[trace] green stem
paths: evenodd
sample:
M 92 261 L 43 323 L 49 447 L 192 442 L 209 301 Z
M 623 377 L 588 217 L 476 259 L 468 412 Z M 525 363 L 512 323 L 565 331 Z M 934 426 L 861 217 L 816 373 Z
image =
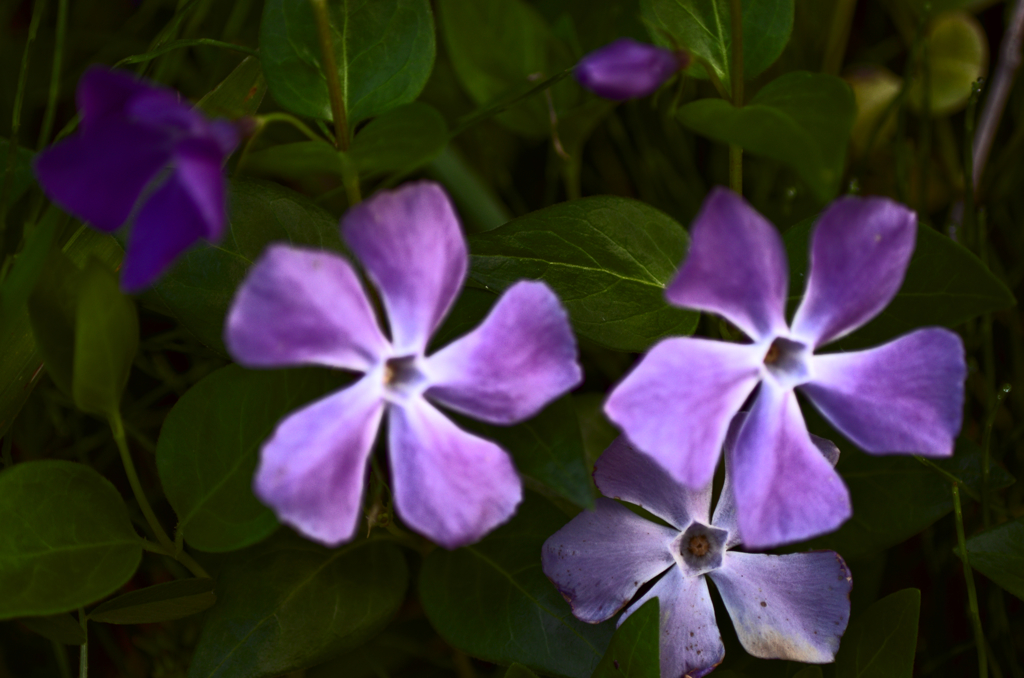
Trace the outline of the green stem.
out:
M 79 608 L 78 612 L 79 620 L 82 630 L 86 638 L 85 642 L 80 647 L 80 655 L 79 678 L 88 678 L 88 619 L 83 608 Z
M 64 644 L 54 640 L 51 640 L 52 647 L 58 667 L 60 678 L 72 678 L 66 650 Z
M 822 64 L 822 72 L 831 75 L 839 75 L 849 36 L 852 18 L 856 5 L 856 0 L 837 0 L 833 13 L 830 29 Z
M 115 68 L 121 66 L 148 62 L 164 54 L 178 49 L 197 46 L 211 46 L 231 50 L 258 57 L 258 51 L 244 46 L 212 39 L 199 38 L 197 39 L 181 39 L 170 42 L 150 51 L 141 54 L 125 57 L 114 64 Z
M 731 17 L 732 43 L 731 66 L 732 102 L 735 107 L 742 107 L 744 103 L 744 74 L 741 0 L 731 0 Z M 729 145 L 729 172 L 730 188 L 741 196 L 743 189 L 742 161 L 743 149 L 737 145 Z
M 340 165 L 342 174 L 342 181 L 350 207 L 357 205 L 362 201 L 358 171 L 345 152 L 339 152 Z
M 990 395 L 989 411 L 983 435 L 982 478 L 982 498 L 983 526 L 987 529 L 991 524 L 991 510 L 989 493 L 990 475 L 991 443 L 992 431 L 997 413 L 1003 401 L 1011 391 L 1011 385 L 1007 383 L 1003 385 L 998 393 L 992 399 Z M 988 344 L 991 348 L 991 316 L 987 315 Z
M 44 115 L 37 147 L 41 150 L 47 143 L 52 131 L 59 94 L 64 42 L 66 35 L 68 8 L 68 0 L 59 0 L 56 28 L 54 51 L 48 100 Z
M 981 624 L 973 573 L 967 553 L 962 512 L 957 483 L 952 483 L 952 489 L 958 544 L 964 572 L 968 595 L 969 610 L 978 653 L 979 678 L 987 678 L 987 656 L 984 636 Z
M 349 147 L 349 133 L 347 121 L 345 94 L 340 81 L 334 53 L 334 46 L 326 0 L 310 0 L 316 20 L 318 36 L 321 49 L 324 73 L 326 77 L 335 129 L 335 138 L 336 148 L 341 151 L 347 151 Z
M 569 68 L 538 83 L 524 92 L 505 100 L 488 105 L 482 109 L 463 118 L 449 135 L 449 139 L 455 138 L 473 126 L 502 112 L 519 102 L 538 92 L 550 88 L 571 74 L 573 69 Z
M 965 115 L 965 132 L 963 144 L 964 184 L 963 235 L 962 243 L 970 247 L 975 244 L 975 205 L 973 184 L 971 178 L 973 174 L 973 142 L 975 127 L 975 113 L 981 87 L 977 81 L 972 86 Z

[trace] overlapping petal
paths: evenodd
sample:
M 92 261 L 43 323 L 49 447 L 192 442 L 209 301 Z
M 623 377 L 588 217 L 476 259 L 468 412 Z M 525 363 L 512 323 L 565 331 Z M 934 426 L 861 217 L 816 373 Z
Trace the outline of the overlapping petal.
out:
M 849 619 L 849 595 L 852 584 L 850 573 L 841 557 L 832 550 L 784 555 L 773 555 L 727 552 L 722 567 L 710 574 L 720 593 L 742 644 L 751 655 L 763 658 L 777 658 L 810 663 L 825 663 L 833 661 Z
M 203 237 L 212 240 L 219 240 L 227 219 L 225 202 L 226 188 L 222 168 L 223 154 L 217 143 L 211 139 L 185 139 L 177 145 L 174 152 L 174 176 L 186 190 L 195 210 L 201 218 L 204 228 Z
M 154 89 L 151 84 L 141 80 L 129 73 L 94 65 L 88 68 L 80 78 L 76 92 L 76 103 L 80 113 L 82 131 L 88 131 L 97 122 L 113 117 L 123 118 L 131 100 Z
M 691 338 L 672 338 L 658 343 L 611 393 L 605 405 L 605 411 L 639 449 L 650 455 L 688 488 L 703 488 L 711 481 L 730 421 L 757 384 L 763 350 L 754 345 L 745 345 Z
M 574 69 L 574 75 L 581 85 L 601 97 L 618 101 L 646 96 L 656 90 L 685 65 L 685 59 L 673 51 L 625 38 L 621 38 L 584 56 Z
M 280 519 L 308 537 L 329 546 L 336 545 L 353 537 L 360 513 L 367 462 L 383 411 L 380 382 L 370 375 L 341 391 L 328 396 L 292 414 L 279 424 L 272 437 L 264 444 L 254 483 L 254 491 L 260 500 L 272 508 Z
M 876 315 L 892 300 L 901 285 L 914 248 L 916 233 L 916 214 L 904 206 L 886 198 L 862 198 L 847 196 L 834 201 L 821 216 L 814 231 L 811 247 L 808 280 L 804 298 L 794 318 L 793 334 L 814 346 L 820 346 L 852 332 Z
M 711 192 L 691 227 L 691 243 L 689 252 L 679 272 L 666 289 L 666 296 L 672 303 L 722 315 L 756 341 L 783 332 L 786 328 L 784 313 L 788 284 L 788 267 L 783 243 L 775 227 L 732 191 L 719 187 Z
M 962 340 L 954 332 L 940 328 L 928 328 L 912 332 L 882 346 L 864 351 L 818 355 L 814 356 L 812 366 L 813 380 L 800 388 L 836 428 L 865 450 L 874 453 L 902 452 L 936 456 L 952 455 L 955 437 L 961 428 L 966 368 Z
M 392 406 L 389 410 L 389 448 L 395 504 L 404 521 L 414 529 L 444 547 L 453 549 L 475 541 L 513 515 L 522 495 L 521 483 L 507 453 L 495 444 L 463 431 L 423 398 L 410 398 L 404 406 Z
M 582 512 L 560 530 L 547 539 L 542 549 L 542 569 L 571 604 L 575 617 L 590 623 L 602 622 L 626 606 L 642 585 L 675 564 L 669 547 L 679 532 L 644 519 L 610 499 L 597 498 L 594 510 Z
M 427 369 L 432 385 L 426 394 L 432 399 L 455 410 L 492 423 L 511 424 L 533 416 L 546 404 L 575 386 L 582 380 L 582 372 L 576 360 L 576 343 L 566 314 L 557 297 L 545 284 L 538 282 L 520 282 L 508 289 L 479 327 L 429 358 Z
M 350 264 L 338 255 L 329 252 L 276 244 L 269 247 L 255 264 L 236 294 L 226 322 L 225 343 L 237 361 L 247 366 L 267 367 L 315 364 L 365 371 L 387 356 L 390 349 L 379 329 L 372 310 L 356 275 Z
M 385 191 L 349 210 L 342 220 L 343 236 L 351 249 L 357 255 L 381 294 L 388 316 L 395 355 L 402 356 L 423 352 L 429 339 L 454 300 L 465 277 L 468 259 L 465 242 L 451 204 L 441 187 L 431 182 L 415 182 L 391 191 Z

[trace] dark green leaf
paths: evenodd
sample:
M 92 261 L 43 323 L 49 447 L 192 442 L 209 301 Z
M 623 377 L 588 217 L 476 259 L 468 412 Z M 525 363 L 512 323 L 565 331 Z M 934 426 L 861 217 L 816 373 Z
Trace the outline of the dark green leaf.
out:
M 58 251 L 51 251 L 47 256 L 43 273 L 29 298 L 28 310 L 35 341 L 45 361 L 48 372 L 56 385 L 68 396 L 72 396 L 75 343 L 75 326 L 82 273 L 66 255 Z
M 746 106 L 738 109 L 722 99 L 701 99 L 682 106 L 676 114 L 680 122 L 697 133 L 722 143 L 736 145 L 753 154 L 776 160 L 794 169 L 823 203 L 837 195 L 844 168 L 846 150 L 856 111 L 854 98 L 850 86 L 835 76 L 803 72 L 790 72 L 774 80 L 760 90 Z
M 538 678 L 537 674 L 532 671 L 528 668 L 518 663 L 513 663 L 509 667 L 504 676 L 504 678 Z
M 416 169 L 437 157 L 447 144 L 448 132 L 445 120 L 437 110 L 427 104 L 416 102 L 401 107 L 374 119 L 358 132 L 353 141 L 349 153 L 352 162 L 361 175 L 370 176 L 392 172 L 408 172 Z
M 1024 517 L 1004 523 L 969 539 L 966 543 L 968 554 L 972 567 L 1006 590 L 1019 598 L 1024 599 Z
M 670 306 L 664 298 L 664 289 L 685 256 L 689 238 L 681 226 L 667 215 L 639 201 L 610 196 L 600 196 L 559 204 L 528 214 L 498 228 L 469 238 L 471 253 L 471 278 L 489 289 L 501 291 L 523 278 L 545 281 L 562 299 L 578 334 L 605 346 L 624 351 L 642 351 L 664 336 L 692 334 L 699 314 Z
M 34 153 L 20 144 L 15 153 L 15 162 L 8 193 L 6 206 L 8 210 L 28 189 L 35 181 L 31 165 Z M 6 180 L 7 157 L 10 149 L 10 142 L 4 138 L 0 138 L 0 182 L 0 191 L 3 191 L 3 184 Z
M 259 449 L 282 417 L 341 384 L 336 374 L 324 369 L 251 371 L 230 364 L 204 378 L 177 401 L 163 425 L 157 447 L 157 467 L 166 496 L 178 515 L 178 529 L 190 545 L 202 551 L 221 552 L 239 549 L 258 542 L 273 532 L 279 525 L 273 513 L 256 499 L 251 489 Z
M 271 678 L 321 663 L 342 652 L 363 643 L 383 628 L 404 600 L 409 576 L 403 553 L 391 543 L 364 539 L 332 551 L 284 532 L 280 537 L 238 554 L 217 578 L 217 604 L 209 610 L 188 674 L 189 678 Z
M 435 53 L 434 24 L 428 0 L 380 0 L 365 3 L 328 2 L 336 65 L 345 101 L 350 130 L 361 120 L 378 115 L 415 99 L 423 88 L 432 70 Z M 260 33 L 261 60 L 271 91 L 278 103 L 301 115 L 328 120 L 333 119 L 313 10 L 308 0 L 269 0 L 265 3 Z
M 195 104 L 209 116 L 233 119 L 255 115 L 266 93 L 267 83 L 262 71 L 260 60 L 256 57 L 248 56 L 225 79 Z
M 15 256 L 13 265 L 9 273 L 0 286 L 0 328 L 15 321 L 17 315 L 23 312 L 30 295 L 41 274 L 54 237 L 68 217 L 55 206 L 51 206 L 28 235 L 25 247 Z
M 473 656 L 499 664 L 518 662 L 538 672 L 581 678 L 589 677 L 598 663 L 612 635 L 614 624 L 589 625 L 575 619 L 568 605 L 541 570 L 540 555 L 543 542 L 569 520 L 542 498 L 528 493 L 515 518 L 476 544 L 454 551 L 434 550 L 425 560 L 419 582 L 421 600 L 428 617 L 438 631 L 449 643 Z
M 888 596 L 870 606 L 862 615 L 852 621 L 843 638 L 836 660 L 836 678 L 911 678 L 916 650 L 920 602 L 920 591 L 916 589 L 904 589 Z
M 660 678 L 660 647 L 659 600 L 655 598 L 647 602 L 637 610 L 617 629 L 605 654 L 592 678 Z
M 342 161 L 337 150 L 326 141 L 311 141 L 306 141 L 275 145 L 265 149 L 251 153 L 246 157 L 243 166 L 246 173 L 263 177 L 278 177 L 290 180 L 299 180 L 310 175 L 325 174 L 341 178 L 342 174 Z
M 79 621 L 67 612 L 55 615 L 42 617 L 28 617 L 16 620 L 32 631 L 44 637 L 65 645 L 83 645 L 86 641 L 86 635 Z
M 213 579 L 205 578 L 193 578 L 159 584 L 127 593 L 105 602 L 88 613 L 89 620 L 103 623 L 124 624 L 154 623 L 179 619 L 202 611 L 212 606 L 216 602 Z
M 112 484 L 86 465 L 66 461 L 46 460 L 18 464 L 0 473 L 0 592 L 0 619 L 28 616 L 45 616 L 76 609 L 108 595 L 122 586 L 134 573 L 141 559 L 142 541 L 133 529 L 123 500 Z

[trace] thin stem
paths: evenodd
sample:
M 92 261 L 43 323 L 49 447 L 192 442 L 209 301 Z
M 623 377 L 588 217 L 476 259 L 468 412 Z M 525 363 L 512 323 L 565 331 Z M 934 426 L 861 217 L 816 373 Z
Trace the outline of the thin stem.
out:
M 985 646 L 985 640 L 981 624 L 975 585 L 966 547 L 962 512 L 957 483 L 952 483 L 952 489 L 958 545 L 963 565 L 964 574 L 967 588 L 969 609 L 978 653 L 979 673 L 979 678 L 987 678 L 988 674 L 987 667 L 987 656 Z
M 250 56 L 259 56 L 258 51 L 251 48 L 240 45 L 207 38 L 200 38 L 196 39 L 181 39 L 170 42 L 148 52 L 123 58 L 114 64 L 114 68 L 126 65 L 149 62 L 164 54 L 178 49 L 197 46 L 211 46 L 240 52 Z
M 37 147 L 41 150 L 47 143 L 52 131 L 59 96 L 63 51 L 66 33 L 68 9 L 68 0 L 59 0 L 56 28 L 54 50 L 49 93 Z
M 992 431 L 998 410 L 1011 390 L 1011 384 L 1005 383 L 994 397 L 994 402 L 990 402 L 988 415 L 983 435 L 982 478 L 982 498 L 983 526 L 987 529 L 991 524 L 991 512 L 989 492 L 990 476 L 991 443 Z M 988 319 L 989 344 L 991 347 L 991 317 L 989 314 Z
M 51 640 L 52 647 L 58 667 L 60 678 L 72 678 L 70 667 L 68 661 L 66 649 L 64 644 L 54 640 Z
M 529 89 L 522 93 L 496 103 L 488 105 L 478 111 L 463 118 L 449 135 L 449 139 L 453 139 L 478 123 L 504 111 L 520 101 L 536 93 L 550 88 L 572 73 L 573 68 L 568 68 L 538 83 Z
M 80 647 L 80 655 L 79 678 L 88 678 L 88 619 L 83 608 L 79 608 L 78 613 L 79 620 L 82 630 L 85 635 L 86 640 Z
M 342 181 L 350 207 L 359 204 L 362 200 L 358 171 L 345 152 L 339 152 L 340 165 L 342 174 Z
M 341 151 L 347 151 L 349 147 L 349 134 L 347 120 L 345 93 L 340 82 L 338 70 L 335 59 L 334 46 L 326 0 L 310 0 L 316 20 L 318 36 L 320 43 L 324 72 L 327 82 L 332 112 L 335 128 L 335 140 L 336 148 Z
M 839 75 L 849 36 L 851 23 L 856 5 L 856 0 L 837 0 L 834 10 L 825 52 L 822 63 L 822 72 L 833 75 Z
M 735 107 L 742 107 L 744 103 L 744 74 L 741 0 L 731 0 L 731 21 L 732 41 L 730 74 L 732 89 L 732 102 Z M 730 188 L 738 194 L 742 195 L 743 178 L 742 173 L 742 161 L 743 149 L 737 145 L 729 145 L 729 172 Z
M 964 158 L 964 181 L 965 185 L 964 198 L 963 225 L 964 244 L 973 244 L 975 221 L 975 208 L 974 191 L 970 182 L 973 175 L 973 157 L 972 146 L 975 129 L 975 113 L 980 91 L 980 83 L 974 82 L 972 88 L 965 115 Z

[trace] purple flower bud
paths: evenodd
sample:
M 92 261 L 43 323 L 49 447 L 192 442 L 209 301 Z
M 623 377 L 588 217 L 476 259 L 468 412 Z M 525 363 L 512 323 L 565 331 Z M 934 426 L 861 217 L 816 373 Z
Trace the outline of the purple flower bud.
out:
M 647 96 L 652 93 L 677 72 L 686 66 L 689 60 L 687 54 L 637 42 L 628 38 L 622 38 L 584 56 L 575 68 L 575 75 L 580 84 L 601 97 L 617 101 Z

